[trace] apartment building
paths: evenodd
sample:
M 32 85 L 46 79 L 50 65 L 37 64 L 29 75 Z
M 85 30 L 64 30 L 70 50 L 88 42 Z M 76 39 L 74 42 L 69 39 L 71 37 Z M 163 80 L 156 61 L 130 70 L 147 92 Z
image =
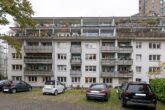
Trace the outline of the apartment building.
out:
M 139 15 L 142 16 L 165 16 L 165 0 L 139 0 Z
M 2 40 L 0 42 L 0 79 L 4 79 L 2 78 L 7 77 L 7 72 L 6 74 L 7 70 L 6 72 L 7 67 L 7 63 L 6 65 L 7 61 L 7 50 L 6 45 L 8 44 L 4 44 Z
M 92 83 L 101 82 L 105 83 L 110 84 L 114 87 L 117 86 L 126 81 L 146 81 L 148 82 L 153 73 L 160 71 L 159 63 L 165 61 L 165 52 L 163 47 L 165 46 L 165 36 L 163 24 L 165 24 L 165 18 L 150 17 L 148 18 L 138 17 L 67 17 L 34 17 L 33 19 L 37 22 L 35 31 L 32 28 L 28 27 L 22 32 L 19 27 L 11 27 L 16 33 L 14 37 L 21 41 L 23 45 L 22 50 L 20 55 L 17 55 L 15 49 L 11 46 L 9 46 L 8 71 L 8 78 L 15 80 L 23 80 L 29 83 L 33 86 L 43 86 L 44 82 L 47 80 L 53 79 L 58 80 L 63 83 L 68 87 L 88 87 Z

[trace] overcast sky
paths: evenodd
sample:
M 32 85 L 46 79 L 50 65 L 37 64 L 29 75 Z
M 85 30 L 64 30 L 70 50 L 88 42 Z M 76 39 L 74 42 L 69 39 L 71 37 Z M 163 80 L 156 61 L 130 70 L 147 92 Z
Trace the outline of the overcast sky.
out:
M 129 16 L 138 13 L 138 7 L 139 3 L 137 2 L 140 0 L 30 0 L 31 3 L 35 12 L 35 16 L 39 17 L 43 16 L 56 17 L 62 17 L 79 16 L 77 17 L 84 16 Z
M 35 12 L 35 17 L 82 17 L 80 16 L 84 17 L 88 16 L 89 17 L 95 16 L 96 17 L 107 16 L 105 17 L 112 16 L 130 16 L 135 14 L 138 13 L 138 7 L 139 3 L 137 2 L 140 0 L 28 0 L 31 2 L 33 9 Z M 1 25 L 0 28 L 0 33 L 6 33 L 8 30 L 8 26 L 2 27 Z

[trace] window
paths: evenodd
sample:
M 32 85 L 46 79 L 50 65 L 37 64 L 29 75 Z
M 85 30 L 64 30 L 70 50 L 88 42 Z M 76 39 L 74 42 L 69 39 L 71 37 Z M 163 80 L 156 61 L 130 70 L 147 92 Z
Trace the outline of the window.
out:
M 17 81 L 18 80 L 22 80 L 22 76 L 12 76 L 12 79 Z
M 66 82 L 66 77 L 57 77 L 58 81 L 61 82 Z
M 72 77 L 72 83 L 80 83 L 80 77 Z
M 15 59 L 22 59 L 22 54 L 20 53 L 21 54 L 12 53 L 12 58 Z
M 39 42 L 27 42 L 27 46 L 39 46 Z
M 37 82 L 37 77 L 35 76 L 29 76 L 28 79 L 29 82 Z
M 58 59 L 61 60 L 66 60 L 66 54 L 58 54 Z
M 160 49 L 161 47 L 161 43 L 149 43 L 149 49 Z
M 96 66 L 85 66 L 86 73 L 87 72 L 96 72 Z
M 142 43 L 140 42 L 136 42 L 136 48 L 142 48 Z
M 86 43 L 85 46 L 87 49 L 96 49 L 96 43 Z
M 21 71 L 22 69 L 22 65 L 12 65 L 12 70 L 17 71 Z
M 58 65 L 58 71 L 63 71 L 64 73 L 67 69 L 66 70 L 66 65 Z
M 96 60 L 96 54 L 86 54 L 86 60 Z
M 52 46 L 52 42 L 41 42 L 41 45 L 44 46 Z
M 136 71 L 137 73 L 141 73 L 141 66 L 136 66 Z
M 52 78 L 48 76 L 44 76 L 46 77 L 43 77 L 43 82 L 48 81 L 52 80 L 50 79 Z
M 141 82 L 141 78 L 136 78 L 136 82 Z
M 149 55 L 149 61 L 160 61 L 160 59 L 161 55 Z
M 103 78 L 103 83 L 112 83 L 112 78 Z
M 160 67 L 156 67 L 152 66 L 153 67 L 149 67 L 149 73 L 160 73 Z
M 61 49 L 65 49 L 67 47 L 67 43 L 63 42 L 58 42 L 57 45 L 57 47 Z
M 96 83 L 96 78 L 94 77 L 85 77 L 85 83 Z
M 142 55 L 140 54 L 136 54 L 136 61 L 141 61 L 142 59 Z

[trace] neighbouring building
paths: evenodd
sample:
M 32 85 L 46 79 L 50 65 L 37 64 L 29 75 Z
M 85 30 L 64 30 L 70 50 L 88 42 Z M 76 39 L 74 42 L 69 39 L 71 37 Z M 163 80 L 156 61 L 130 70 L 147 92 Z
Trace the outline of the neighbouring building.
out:
M 139 15 L 142 16 L 165 16 L 165 0 L 139 0 Z
M 8 78 L 15 80 L 23 80 L 29 83 L 33 86 L 42 86 L 46 80 L 54 79 L 66 84 L 67 87 L 88 87 L 91 83 L 100 82 L 111 84 L 113 87 L 117 86 L 126 81 L 144 81 L 148 82 L 150 73 L 160 72 L 160 68 L 158 63 L 165 61 L 165 39 L 165 34 L 164 30 L 165 19 L 160 17 L 114 17 L 46 17 L 36 17 L 32 18 L 36 21 L 36 30 L 28 27 L 22 32 L 19 27 L 12 27 L 11 29 L 15 31 L 16 33 L 14 37 L 21 41 L 23 45 L 21 54 L 17 56 L 15 49 L 11 46 L 9 46 L 8 61 Z
M 4 44 L 2 40 L 0 40 L 0 80 L 7 77 L 7 47 L 6 49 L 7 45 L 5 42 Z

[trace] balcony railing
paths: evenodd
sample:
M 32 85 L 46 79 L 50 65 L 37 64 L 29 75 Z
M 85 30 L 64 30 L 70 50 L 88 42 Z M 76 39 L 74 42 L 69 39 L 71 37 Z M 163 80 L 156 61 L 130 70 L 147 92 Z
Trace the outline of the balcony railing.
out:
M 133 73 L 131 72 L 119 72 L 115 71 L 117 72 L 101 72 L 101 76 L 104 77 L 111 77 L 122 78 L 127 77 L 125 78 L 132 77 L 133 77 Z
M 118 50 L 119 53 L 132 53 L 133 51 L 133 50 L 132 46 L 121 46 L 123 47 L 120 46 Z
M 117 60 L 114 58 L 110 59 L 102 59 L 101 61 L 102 65 L 116 65 L 117 64 Z
M 36 59 L 26 58 L 25 56 L 24 61 L 26 63 L 52 63 L 54 61 L 51 59 Z
M 70 75 L 73 77 L 81 77 L 82 75 L 81 70 L 70 70 Z
M 163 32 L 127 32 L 123 33 L 118 33 L 118 36 L 121 37 L 132 37 L 130 38 L 136 37 L 140 38 L 151 37 L 149 38 L 153 37 L 151 38 L 155 37 L 153 38 L 164 37 L 165 35 L 165 33 Z
M 118 60 L 117 64 L 120 65 L 132 65 L 133 64 L 133 60 L 131 59 L 129 60 Z
M 102 52 L 117 52 L 118 51 L 118 47 L 114 47 L 106 46 L 102 46 L 101 48 Z
M 81 64 L 81 59 L 75 59 L 73 58 L 70 60 L 71 64 Z
M 41 70 L 43 71 L 39 70 L 26 70 L 25 68 L 24 73 L 27 77 L 28 76 L 37 76 L 35 75 L 40 76 L 53 76 L 53 72 L 51 71 L 45 71 Z
M 27 52 L 52 52 L 53 51 L 53 47 L 51 46 L 24 46 L 24 51 Z
M 81 53 L 82 49 L 81 50 L 81 46 L 71 46 L 71 53 Z

